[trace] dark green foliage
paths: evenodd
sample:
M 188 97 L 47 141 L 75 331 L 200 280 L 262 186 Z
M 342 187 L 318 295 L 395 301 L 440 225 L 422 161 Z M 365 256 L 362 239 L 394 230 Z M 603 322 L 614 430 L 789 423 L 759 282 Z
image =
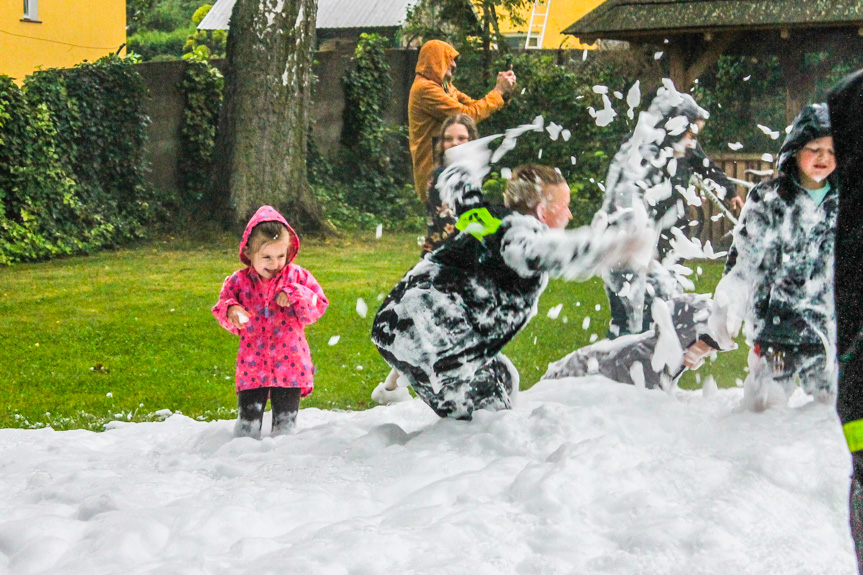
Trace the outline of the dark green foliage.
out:
M 144 106 L 145 89 L 142 79 L 129 61 L 114 57 L 105 57 L 94 63 L 84 63 L 72 69 L 52 69 L 35 74 L 25 86 L 29 99 L 35 104 L 45 103 L 57 127 L 57 145 L 62 152 L 61 160 L 78 183 L 78 194 L 87 208 L 100 214 L 109 222 L 116 222 L 111 241 L 124 241 L 144 235 L 144 225 L 154 216 L 151 193 L 144 187 L 145 161 L 144 155 L 145 129 L 148 122 Z
M 325 203 L 331 206 L 342 202 L 359 211 L 371 214 L 389 222 L 404 222 L 408 217 L 419 213 L 419 208 L 410 184 L 411 167 L 406 129 L 387 126 L 383 118 L 384 108 L 392 96 L 385 53 L 388 40 L 376 35 L 362 34 L 354 56 L 356 67 L 343 78 L 345 97 L 345 111 L 342 138 L 343 147 L 336 161 L 337 169 L 333 171 L 335 187 L 329 191 L 330 201 Z
M 308 139 L 307 162 L 307 174 L 309 183 L 314 190 L 314 195 L 320 202 L 324 213 L 328 220 L 339 229 L 366 230 L 373 228 L 380 222 L 381 218 L 375 214 L 370 213 L 363 208 L 357 208 L 346 203 L 344 190 L 345 184 L 339 182 L 337 178 L 338 171 L 332 162 L 323 155 L 317 146 L 311 130 Z
M 75 193 L 75 183 L 64 169 L 55 146 L 56 129 L 45 105 L 32 106 L 22 91 L 7 76 L 0 76 L 0 264 L 29 259 L 43 259 L 56 255 L 77 252 L 89 241 L 87 235 L 75 234 L 77 227 L 97 236 L 98 228 L 87 228 L 88 220 Z
M 112 56 L 71 68 L 39 71 L 27 80 L 22 92 L 6 77 L 0 77 L 0 215 L 0 263 L 40 259 L 117 244 L 145 235 L 147 224 L 153 220 L 159 201 L 144 185 L 145 162 L 143 151 L 147 118 L 143 109 L 145 90 L 141 78 L 128 61 Z
M 127 35 L 134 34 L 138 29 L 142 21 L 153 8 L 155 0 L 126 0 L 126 10 L 127 16 L 126 25 Z
M 728 144 L 738 142 L 743 144 L 742 152 L 754 153 L 775 152 L 781 143 L 784 131 L 777 142 L 756 127 L 760 124 L 781 132 L 785 125 L 785 88 L 779 64 L 775 57 L 762 60 L 752 58 L 723 55 L 716 65 L 700 78 L 693 95 L 700 105 L 709 111 L 711 115 L 705 130 L 699 137 L 702 146 L 711 153 L 729 152 Z
M 185 101 L 185 105 L 180 132 L 180 154 L 178 160 L 178 166 L 181 194 L 181 209 L 191 214 L 199 211 L 214 203 L 206 196 L 212 164 L 212 157 L 222 100 L 224 81 L 222 74 L 205 59 L 193 55 L 187 62 L 181 86 Z
M 716 66 L 703 75 L 693 93 L 697 101 L 711 113 L 711 118 L 704 133 L 699 138 L 706 150 L 714 152 L 729 152 L 728 143 L 739 142 L 743 144 L 742 152 L 756 153 L 777 152 L 785 135 L 785 84 L 777 57 L 763 59 L 725 55 L 720 58 Z M 823 102 L 830 87 L 845 75 L 863 66 L 863 56 L 852 54 L 835 55 L 823 52 L 807 54 L 804 63 L 804 71 L 815 79 L 816 93 L 812 95 L 810 102 Z M 773 140 L 758 128 L 758 123 L 780 132 L 780 138 Z
M 370 149 L 380 147 L 383 137 L 382 131 L 384 106 L 391 96 L 391 90 L 387 74 L 389 67 L 385 59 L 386 39 L 376 35 L 362 34 L 354 55 L 355 69 L 349 72 L 342 80 L 345 96 L 345 104 L 342 142 L 346 147 L 354 149 L 363 148 Z
M 625 95 L 636 79 L 643 75 L 644 59 L 638 54 L 591 53 L 586 62 L 580 58 L 559 63 L 550 55 L 533 52 L 520 52 L 513 58 L 513 68 L 517 75 L 518 85 L 511 101 L 506 107 L 478 125 L 481 135 L 501 134 L 508 128 L 532 122 L 537 115 L 543 115 L 547 126 L 553 122 L 571 132 L 568 141 L 562 136 L 553 141 L 547 132 L 530 132 L 521 136 L 515 149 L 509 152 L 494 168 L 496 172 L 485 185 L 485 190 L 494 197 L 500 194 L 503 184 L 496 176 L 501 167 L 513 167 L 527 163 L 542 163 L 559 169 L 571 187 L 574 225 L 587 224 L 602 202 L 603 192 L 599 185 L 605 178 L 611 156 L 615 153 L 622 139 L 634 126 L 635 121 L 626 117 L 626 104 L 616 99 L 613 103 L 619 114 L 610 125 L 600 129 L 588 111 L 589 107 L 602 108 L 601 98 L 591 90 L 595 84 L 607 86 L 610 93 L 617 91 Z M 476 98 L 482 97 L 491 86 L 480 85 L 482 58 L 477 51 L 463 50 L 455 82 L 461 90 Z M 504 59 L 492 61 L 491 70 L 495 73 L 504 68 Z
M 408 8 L 405 25 L 399 32 L 399 37 L 403 45 L 410 45 L 420 39 L 424 41 L 439 39 L 461 45 L 460 39 L 482 34 L 482 26 L 478 19 L 478 12 L 472 7 L 470 3 L 463 0 L 422 0 Z
M 849 51 L 809 54 L 807 58 L 807 63 L 812 73 L 816 74 L 816 94 L 813 102 L 826 102 L 829 90 L 842 78 L 851 73 L 863 68 L 863 55 L 857 51 L 850 50 Z

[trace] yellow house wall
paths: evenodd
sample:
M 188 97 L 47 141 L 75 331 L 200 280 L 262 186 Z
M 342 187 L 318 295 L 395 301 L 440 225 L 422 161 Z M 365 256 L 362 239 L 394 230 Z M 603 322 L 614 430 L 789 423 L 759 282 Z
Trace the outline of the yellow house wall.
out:
M 546 49 L 556 49 L 560 48 L 577 49 L 588 47 L 588 45 L 579 43 L 575 37 L 560 33 L 590 11 L 601 4 L 605 0 L 551 0 L 549 15 L 542 47 Z M 504 35 L 515 34 L 526 34 L 532 7 L 532 3 L 522 15 L 525 21 L 523 26 L 513 26 L 509 21 L 508 15 L 504 13 L 500 14 L 499 23 L 501 31 Z
M 37 68 L 70 67 L 85 60 L 92 61 L 116 51 L 126 40 L 126 13 L 125 0 L 38 0 L 38 22 L 23 22 L 23 0 L 0 0 L 0 73 L 13 77 L 19 83 Z

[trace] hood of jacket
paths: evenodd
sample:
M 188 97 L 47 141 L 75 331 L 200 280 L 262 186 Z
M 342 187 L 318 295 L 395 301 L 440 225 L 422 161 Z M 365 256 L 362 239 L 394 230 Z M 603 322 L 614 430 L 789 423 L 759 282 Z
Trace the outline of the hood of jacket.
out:
M 661 128 L 667 132 L 666 141 L 675 142 L 681 139 L 688 129 L 699 121 L 706 121 L 710 115 L 706 110 L 700 107 L 690 95 L 677 91 L 671 79 L 663 79 L 663 86 L 659 88 L 648 109 L 648 113 L 656 120 L 654 127 Z
M 460 53 L 447 43 L 440 40 L 430 40 L 423 45 L 420 50 L 417 63 L 415 70 L 416 74 L 420 75 L 443 86 L 444 80 L 444 76 L 448 69 L 452 60 L 456 58 Z
M 778 170 L 787 177 L 791 177 L 796 183 L 798 179 L 798 166 L 794 156 L 810 141 L 831 135 L 831 128 L 828 107 L 825 103 L 809 104 L 801 110 L 795 118 L 779 152 Z M 827 179 L 833 184 L 833 174 Z
M 243 264 L 250 265 L 251 262 L 244 253 L 251 233 L 254 227 L 263 222 L 268 221 L 276 221 L 282 223 L 287 227 L 293 249 L 293 252 L 287 263 L 291 263 L 298 253 L 300 245 L 298 235 L 283 216 L 274 208 L 268 205 L 264 205 L 259 208 L 246 225 L 239 247 L 239 257 Z

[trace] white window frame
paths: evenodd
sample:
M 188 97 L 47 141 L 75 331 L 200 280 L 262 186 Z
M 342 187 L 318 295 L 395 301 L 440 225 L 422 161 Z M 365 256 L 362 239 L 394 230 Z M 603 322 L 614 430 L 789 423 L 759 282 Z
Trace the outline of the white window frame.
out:
M 23 20 L 38 21 L 38 0 L 23 0 L 23 10 L 24 8 Z

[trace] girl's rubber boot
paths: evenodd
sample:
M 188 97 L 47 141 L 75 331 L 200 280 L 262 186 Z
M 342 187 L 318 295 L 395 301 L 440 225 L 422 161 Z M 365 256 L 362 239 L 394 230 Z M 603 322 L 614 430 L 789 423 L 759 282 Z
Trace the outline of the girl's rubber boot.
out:
M 235 425 L 234 432 L 235 437 L 251 437 L 255 439 L 260 439 L 261 435 L 261 422 L 258 420 L 246 420 L 238 418 Z

